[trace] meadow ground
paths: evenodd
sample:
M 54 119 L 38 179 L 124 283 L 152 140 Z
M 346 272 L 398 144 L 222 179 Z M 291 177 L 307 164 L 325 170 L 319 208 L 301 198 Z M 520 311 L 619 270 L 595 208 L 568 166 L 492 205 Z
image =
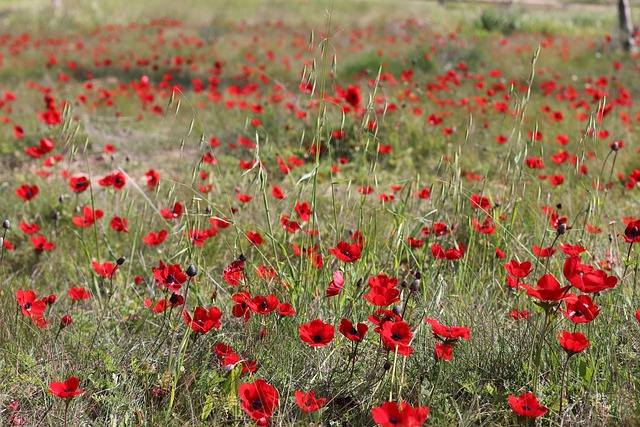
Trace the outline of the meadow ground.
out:
M 0 216 L 3 222 L 0 262 L 0 426 L 155 426 L 292 425 L 365 426 L 640 425 L 640 302 L 637 291 L 640 250 L 640 106 L 640 59 L 619 49 L 616 9 L 544 9 L 414 1 L 283 1 L 97 2 L 67 0 L 59 10 L 49 3 L 0 0 Z

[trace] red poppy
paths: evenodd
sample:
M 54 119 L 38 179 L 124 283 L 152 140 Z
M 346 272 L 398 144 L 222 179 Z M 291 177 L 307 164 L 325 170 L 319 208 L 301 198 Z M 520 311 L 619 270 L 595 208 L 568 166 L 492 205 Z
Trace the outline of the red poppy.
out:
M 155 187 L 157 186 L 160 179 L 160 177 L 159 173 L 152 169 L 151 169 L 146 172 L 145 172 L 144 176 L 147 182 L 147 186 L 151 188 Z
M 91 293 L 90 293 L 83 287 L 79 288 L 75 286 L 68 290 L 68 294 L 70 298 L 74 301 L 76 301 L 88 299 L 91 297 Z
M 545 414 L 549 410 L 545 407 L 540 405 L 536 397 L 530 393 L 526 393 L 517 397 L 513 395 L 509 395 L 508 400 L 510 405 L 514 412 L 521 416 L 531 418 L 536 418 Z
M 269 419 L 272 415 L 278 405 L 279 399 L 279 395 L 276 389 L 261 379 L 252 383 L 242 384 L 238 390 L 238 394 L 241 399 L 241 405 L 243 410 L 254 420 L 259 420 L 264 418 Z
M 121 190 L 126 184 L 126 179 L 125 175 L 121 172 L 117 171 L 118 172 L 113 172 L 109 175 L 106 176 L 98 181 L 98 185 L 106 187 L 112 186 L 116 190 Z
M 587 250 L 579 244 L 575 245 L 573 245 L 569 244 L 564 242 L 559 244 L 559 247 L 561 251 L 570 256 L 578 255 Z
M 496 224 L 493 223 L 492 219 L 489 217 L 486 219 L 481 223 L 474 218 L 472 218 L 472 224 L 475 230 L 480 233 L 485 234 L 494 234 L 495 232 Z
M 156 281 L 165 285 L 169 289 L 173 291 L 178 291 L 185 282 L 188 277 L 182 270 L 181 266 L 177 264 L 166 266 L 160 259 L 158 267 L 152 267 L 153 274 Z
M 95 261 L 92 261 L 92 265 L 97 274 L 103 277 L 108 278 L 113 278 L 117 272 L 118 266 L 114 266 L 111 262 L 106 262 L 101 264 Z
M 143 242 L 150 246 L 154 246 L 159 245 L 165 241 L 168 233 L 165 229 L 164 229 L 157 233 L 151 232 L 150 231 L 148 235 L 142 237 Z
M 272 189 L 272 195 L 277 199 L 284 199 L 285 197 L 284 193 L 280 187 L 278 186 L 273 186 Z
M 34 185 L 24 184 L 16 190 L 16 195 L 21 198 L 25 202 L 33 200 L 39 192 L 38 186 Z
M 318 347 L 325 346 L 333 340 L 335 331 L 333 326 L 325 323 L 321 319 L 317 319 L 309 323 L 299 326 L 299 332 L 301 340 L 307 343 L 312 347 Z
M 435 347 L 434 353 L 436 358 L 440 360 L 450 361 L 453 360 L 453 355 L 452 357 L 453 350 L 452 346 L 447 343 L 437 343 Z
M 68 399 L 85 393 L 84 391 L 78 389 L 79 381 L 77 377 L 72 377 L 63 382 L 51 382 L 49 385 L 49 392 L 60 398 L 64 399 Z
M 338 328 L 339 332 L 343 335 L 349 340 L 358 342 L 362 341 L 368 330 L 368 326 L 366 324 L 359 322 L 355 328 L 351 321 L 345 318 L 346 319 L 342 319 L 340 326 Z
M 29 224 L 23 222 L 19 222 L 19 229 L 24 233 L 29 235 L 38 233 L 40 230 L 39 226 L 35 223 Z
M 382 309 L 378 309 L 376 312 L 369 316 L 368 320 L 376 326 L 373 332 L 380 333 L 382 330 L 382 326 L 387 322 L 394 322 L 401 321 L 402 317 L 398 314 L 396 314 L 391 310 Z
M 278 313 L 280 316 L 287 317 L 293 316 L 297 313 L 296 312 L 291 305 L 292 304 L 286 303 L 282 303 L 278 305 Z
M 82 175 L 83 176 L 71 177 L 69 180 L 69 185 L 71 190 L 77 193 L 79 193 L 83 192 L 89 187 L 90 183 L 90 181 L 86 176 Z
M 89 227 L 94 224 L 95 221 L 103 217 L 104 213 L 102 210 L 98 209 L 94 210 L 88 206 L 83 207 L 83 217 L 74 217 L 72 220 L 73 224 L 79 227 Z
M 175 202 L 173 209 L 169 209 L 165 208 L 160 210 L 160 213 L 164 219 L 176 219 L 180 217 L 182 215 L 183 211 L 183 207 L 179 202 Z
M 560 288 L 560 284 L 555 277 L 550 274 L 544 274 L 538 281 L 535 289 L 529 285 L 525 284 L 520 285 L 527 290 L 527 294 L 542 301 L 560 301 L 565 296 L 565 292 L 571 287 L 568 286 Z
M 632 220 L 628 222 L 623 236 L 625 240 L 629 243 L 640 242 L 640 219 Z
M 384 323 L 380 332 L 383 344 L 388 348 L 400 355 L 408 356 L 413 353 L 414 349 L 409 345 L 413 336 L 413 335 L 407 323 L 403 321 L 398 321 L 396 322 L 386 322 Z
M 161 313 L 165 311 L 169 307 L 176 307 L 184 304 L 184 298 L 179 294 L 173 292 L 170 297 L 161 300 L 153 307 L 152 312 L 157 313 Z
M 262 237 L 259 233 L 249 232 L 248 231 L 247 236 L 248 240 L 254 245 L 256 246 L 260 246 L 264 241 Z
M 337 258 L 341 261 L 346 262 L 353 262 L 357 260 L 361 257 L 361 249 L 360 245 L 356 244 L 349 244 L 348 242 L 340 241 L 335 248 L 330 248 L 329 251 L 331 253 Z
M 564 298 L 566 306 L 566 310 L 559 309 L 572 323 L 588 323 L 594 320 L 599 315 L 599 305 L 594 304 L 590 296 L 584 295 L 577 296 L 572 294 L 569 294 Z
M 335 271 L 333 275 L 333 279 L 330 283 L 326 291 L 326 296 L 329 297 L 335 296 L 339 294 L 344 284 L 344 277 L 340 271 Z
M 194 331 L 202 334 L 206 333 L 213 328 L 218 328 L 221 326 L 220 319 L 222 315 L 221 311 L 216 307 L 212 307 L 208 309 L 201 307 L 196 307 L 193 318 L 193 320 L 186 310 L 183 311 L 183 317 L 187 325 Z
M 585 265 L 581 263 L 579 257 L 574 255 L 567 259 L 564 264 L 563 273 L 566 279 L 576 288 L 585 293 L 596 293 L 608 289 L 614 288 L 619 280 L 614 276 L 608 276 L 604 270 L 599 270 L 593 271 L 592 267 Z
M 237 318 L 244 317 L 244 322 L 248 321 L 252 312 L 255 310 L 251 296 L 248 291 L 241 291 L 240 293 L 232 296 L 232 300 L 236 303 L 232 309 L 232 314 Z
M 282 227 L 290 233 L 294 233 L 300 230 L 301 229 L 300 224 L 296 221 L 289 220 L 289 216 L 287 215 L 283 215 L 280 220 Z
M 540 258 L 547 258 L 553 255 L 556 251 L 556 249 L 551 247 L 547 248 L 542 248 L 538 246 L 534 246 L 533 245 L 532 250 L 534 254 L 535 255 Z
M 431 192 L 430 188 L 427 187 L 420 190 L 416 193 L 417 197 L 425 200 L 430 198 Z
M 562 334 L 558 334 L 558 338 L 561 346 L 567 353 L 569 357 L 573 355 L 581 352 L 589 346 L 589 342 L 583 334 L 579 332 L 571 333 L 564 330 L 563 329 Z
M 44 312 L 46 308 L 46 303 L 40 299 L 36 299 L 36 296 L 34 292 L 30 290 L 24 291 L 19 289 L 16 293 L 16 298 L 19 305 L 23 314 L 28 317 L 42 317 Z
M 491 204 L 489 200 L 486 196 L 482 196 L 477 194 L 474 194 L 470 199 L 471 204 L 473 208 L 477 209 L 481 209 L 486 211 L 490 211 L 491 209 Z
M 261 314 L 265 315 L 271 312 L 277 308 L 279 304 L 278 298 L 274 295 L 267 296 L 257 296 L 253 298 L 249 307 L 254 313 Z
M 31 237 L 30 240 L 33 245 L 36 252 L 40 252 L 45 251 L 52 250 L 55 248 L 55 244 L 51 242 L 48 242 L 45 237 L 41 236 L 36 236 L 38 237 Z
M 372 304 L 376 306 L 382 307 L 387 306 L 393 303 L 400 301 L 399 295 L 400 291 L 395 288 L 387 288 L 383 286 L 371 286 L 368 294 L 364 294 L 363 297 Z
M 380 426 L 385 427 L 418 427 L 423 425 L 429 414 L 429 408 L 424 406 L 414 408 L 406 402 L 401 402 L 400 407 L 394 402 L 388 401 L 378 407 L 372 409 L 372 413 L 373 421 Z
M 527 261 L 521 263 L 515 260 L 510 260 L 509 264 L 503 264 L 508 273 L 513 276 L 519 278 L 525 278 L 533 271 L 531 262 Z
M 118 216 L 114 216 L 110 222 L 110 227 L 114 230 L 118 232 L 122 232 L 123 231 L 129 234 L 129 230 L 127 228 L 127 220 L 126 218 L 122 218 Z
M 455 326 L 446 326 L 433 319 L 427 318 L 424 320 L 431 325 L 433 334 L 437 338 L 442 340 L 446 342 L 454 342 L 461 338 L 469 341 L 470 335 L 470 328 Z
M 305 412 L 314 412 L 320 409 L 326 402 L 327 398 L 315 398 L 315 392 L 311 391 L 307 393 L 303 393 L 302 391 L 296 390 L 295 395 L 296 402 L 300 408 Z
M 224 269 L 223 273 L 223 277 L 226 282 L 230 285 L 235 286 L 240 285 L 244 277 L 244 260 L 239 259 L 234 261 Z

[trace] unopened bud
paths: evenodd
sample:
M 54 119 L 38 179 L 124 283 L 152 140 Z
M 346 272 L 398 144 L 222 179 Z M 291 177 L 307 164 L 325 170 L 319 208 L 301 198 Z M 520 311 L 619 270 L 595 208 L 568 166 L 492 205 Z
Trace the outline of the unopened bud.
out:
M 124 258 L 126 257 L 121 257 L 119 258 L 118 258 L 116 262 L 118 266 L 119 266 L 123 265 L 126 259 Z
M 618 151 L 620 147 L 619 148 L 619 143 L 618 141 L 614 141 L 610 146 L 612 151 L 616 152 Z
M 10 227 L 10 221 L 7 219 L 4 220 L 2 225 L 3 229 L 8 230 Z
M 186 271 L 187 276 L 192 277 L 193 277 L 197 274 L 197 270 L 195 266 L 196 265 L 190 264 Z
M 64 315 L 61 319 L 61 328 L 64 327 L 68 326 L 72 323 L 72 319 L 71 316 L 67 315 Z
M 359 287 L 363 285 L 364 281 L 363 277 L 362 279 L 361 277 L 356 283 L 356 287 Z
M 420 279 L 416 279 L 411 283 L 410 288 L 409 288 L 411 292 L 415 292 L 419 290 L 421 285 L 421 283 Z
M 402 307 L 398 306 L 394 306 L 392 310 L 392 312 L 396 315 L 401 315 L 402 311 Z
M 420 270 L 416 270 L 415 274 L 414 275 L 415 278 L 419 280 L 420 280 L 422 276 L 422 272 Z
M 566 225 L 563 223 L 559 224 L 559 225 L 557 229 L 557 234 L 560 235 L 564 234 L 566 231 Z
M 400 287 L 405 288 L 406 288 L 407 284 L 407 282 L 408 281 L 404 280 L 400 283 Z
M 247 259 L 244 253 L 241 253 L 238 259 L 241 261 L 243 261 L 243 262 L 247 260 Z
M 392 366 L 390 362 L 388 361 L 386 361 L 383 366 L 384 370 L 388 371 L 391 367 Z

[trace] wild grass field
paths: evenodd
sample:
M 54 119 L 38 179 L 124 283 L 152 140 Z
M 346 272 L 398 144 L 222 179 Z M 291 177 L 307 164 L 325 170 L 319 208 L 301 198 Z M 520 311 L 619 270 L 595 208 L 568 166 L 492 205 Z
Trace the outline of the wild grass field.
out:
M 45 1 L 0 1 L 0 245 L 0 426 L 518 426 L 640 426 L 640 305 L 638 286 L 640 227 L 640 59 L 621 50 L 615 8 L 532 8 L 415 1 L 274 1 L 102 2 L 63 0 L 60 9 Z

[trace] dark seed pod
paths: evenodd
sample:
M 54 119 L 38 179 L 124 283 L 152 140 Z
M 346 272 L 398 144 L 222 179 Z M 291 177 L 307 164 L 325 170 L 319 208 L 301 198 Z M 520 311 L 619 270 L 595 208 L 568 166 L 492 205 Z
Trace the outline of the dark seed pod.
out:
M 64 203 L 65 200 L 64 195 L 60 195 L 58 199 L 58 201 L 60 204 Z
M 244 253 L 241 253 L 238 259 L 241 261 L 243 261 L 243 262 L 247 260 L 246 255 L 245 257 Z
M 562 209 L 562 203 L 558 203 L 556 206 L 556 207 L 558 210 Z
M 407 283 L 406 280 L 404 280 L 400 283 L 400 287 L 405 288 L 407 287 Z
M 401 315 L 402 311 L 402 307 L 398 306 L 394 306 L 392 310 L 392 312 L 396 315 Z
M 560 235 L 564 234 L 566 231 L 566 225 L 563 223 L 559 224 L 559 225 L 557 229 L 557 234 Z
M 415 292 L 419 290 L 420 288 L 421 282 L 418 278 L 411 283 L 409 290 L 410 288 L 410 291 Z
M 610 146 L 612 151 L 616 152 L 618 151 L 620 147 L 619 148 L 619 143 L 618 141 L 614 141 Z
M 10 227 L 10 221 L 7 219 L 4 220 L 2 225 L 3 229 L 8 230 Z
M 422 272 L 420 270 L 416 270 L 415 274 L 414 272 L 414 277 L 419 280 L 420 280 L 422 276 Z
M 123 265 L 126 259 L 124 258 L 126 257 L 122 257 L 118 258 L 116 262 L 119 266 Z
M 195 266 L 196 265 L 190 264 L 186 271 L 187 276 L 192 277 L 193 277 L 197 274 L 197 270 Z
M 388 361 L 386 361 L 383 366 L 384 370 L 388 371 L 391 368 L 392 364 Z
M 361 277 L 356 283 L 356 287 L 359 287 L 363 285 L 364 281 L 363 277 L 362 279 Z
M 211 206 L 207 205 L 209 206 L 206 206 L 205 210 L 205 214 L 207 214 L 207 215 L 211 213 L 212 209 Z

